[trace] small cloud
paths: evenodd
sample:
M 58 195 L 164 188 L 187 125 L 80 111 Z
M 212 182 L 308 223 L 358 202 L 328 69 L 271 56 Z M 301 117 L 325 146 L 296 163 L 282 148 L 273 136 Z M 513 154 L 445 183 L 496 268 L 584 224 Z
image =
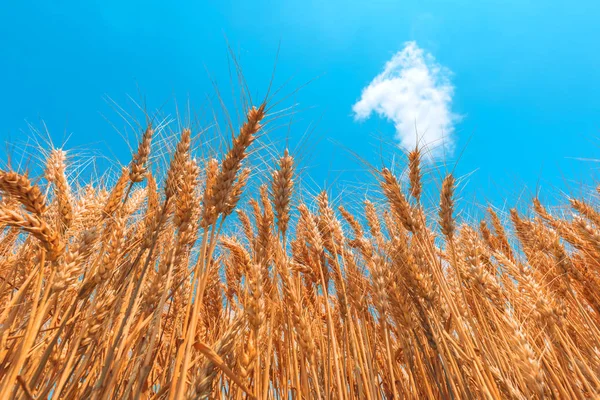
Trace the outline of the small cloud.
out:
M 373 112 L 393 122 L 396 130 L 396 138 L 404 149 L 414 149 L 417 143 L 421 147 L 425 147 L 430 156 L 438 158 L 453 150 L 453 136 L 459 116 L 450 111 L 454 88 L 449 78 L 451 74 L 450 70 L 438 64 L 433 56 L 422 49 L 413 41 L 406 43 L 404 49 L 396 53 L 385 65 L 383 72 L 376 76 L 368 86 L 363 89 L 360 100 L 353 105 L 355 120 L 366 120 Z

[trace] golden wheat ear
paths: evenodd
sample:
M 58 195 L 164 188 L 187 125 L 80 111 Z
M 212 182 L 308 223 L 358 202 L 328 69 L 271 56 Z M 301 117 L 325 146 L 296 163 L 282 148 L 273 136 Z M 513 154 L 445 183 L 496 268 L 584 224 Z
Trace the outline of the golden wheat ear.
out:
M 449 240 L 452 240 L 455 230 L 455 222 L 453 217 L 454 205 L 453 195 L 454 191 L 455 179 L 450 173 L 444 180 L 442 185 L 439 216 L 439 221 L 442 232 Z
M 214 213 L 217 217 L 229 208 L 229 202 L 236 179 L 240 170 L 242 161 L 246 158 L 248 149 L 255 140 L 257 134 L 262 127 L 261 122 L 265 116 L 265 103 L 258 107 L 252 107 L 248 112 L 246 116 L 246 120 L 240 129 L 238 136 L 234 138 L 231 148 L 227 153 L 222 161 L 220 170 L 211 189 L 211 197 L 207 199 L 207 206 L 214 208 Z
M 401 221 L 402 225 L 410 232 L 417 232 L 417 225 L 415 219 L 414 221 L 412 210 L 404 194 L 402 193 L 400 185 L 395 177 L 389 169 L 383 168 L 381 171 L 381 178 L 380 183 L 384 193 L 387 198 L 392 210 L 397 218 Z
M 55 190 L 55 200 L 58 204 L 59 214 L 59 228 L 61 232 L 69 228 L 73 219 L 73 201 L 70 187 L 67 181 L 66 172 L 66 153 L 60 149 L 55 149 L 51 151 L 46 163 L 46 169 L 45 173 L 47 181 L 54 184 Z
M 65 246 L 64 242 L 60 238 L 57 232 L 52 229 L 46 222 L 35 215 L 31 214 L 21 214 L 12 210 L 0 208 L 0 224 L 4 224 L 18 228 L 29 233 L 39 240 L 47 252 L 48 260 L 53 261 L 61 256 Z
M 12 197 L 24 206 L 26 210 L 39 216 L 40 216 L 46 211 L 46 200 L 40 189 L 37 185 L 32 184 L 30 180 L 27 176 L 19 174 L 15 172 L 0 171 L 0 190 L 6 195 Z
M 286 234 L 290 218 L 290 204 L 294 183 L 293 177 L 294 171 L 294 165 L 293 158 L 286 149 L 283 156 L 278 160 L 278 168 L 272 172 L 271 187 L 271 194 L 273 201 L 273 206 L 275 210 L 275 214 L 277 221 L 277 226 L 282 236 Z
M 129 177 L 132 183 L 136 183 L 142 181 L 147 171 L 147 163 L 150 155 L 152 139 L 154 134 L 154 130 L 150 124 L 149 124 L 146 129 L 139 144 L 137 151 L 132 158 L 130 166 Z
M 115 211 L 122 205 L 123 201 L 123 197 L 125 193 L 127 186 L 129 183 L 129 172 L 127 168 L 123 167 L 120 175 L 115 185 L 111 191 L 104 207 L 104 216 L 108 217 L 112 216 Z
M 422 182 L 421 159 L 422 155 L 420 150 L 421 149 L 417 148 L 408 154 L 409 168 L 410 194 L 414 197 L 417 202 L 420 202 L 421 195 L 422 191 Z

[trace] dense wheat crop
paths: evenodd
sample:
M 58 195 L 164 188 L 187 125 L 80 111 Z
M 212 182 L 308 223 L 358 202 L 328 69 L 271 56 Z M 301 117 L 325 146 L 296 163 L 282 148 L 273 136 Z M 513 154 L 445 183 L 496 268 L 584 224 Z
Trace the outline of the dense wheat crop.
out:
M 372 171 L 380 196 L 354 199 L 347 209 L 329 200 L 325 191 L 311 198 L 299 194 L 296 159 L 286 150 L 265 173 L 257 190 L 245 190 L 250 177 L 249 156 L 270 116 L 265 104 L 247 109 L 244 120 L 225 152 L 196 159 L 201 142 L 189 128 L 179 131 L 163 172 L 152 160 L 154 128 L 151 123 L 143 133 L 131 162 L 111 185 L 82 185 L 69 170 L 65 151 L 49 148 L 42 177 L 30 177 L 22 171 L 0 171 L 0 398 L 180 399 L 185 398 L 281 399 L 504 398 L 597 398 L 600 394 L 600 215 L 592 202 L 567 198 L 561 212 L 550 212 L 534 198 L 530 210 L 497 215 L 492 206 L 481 224 L 455 217 L 455 179 L 450 173 L 442 180 L 438 206 L 424 206 L 422 155 L 418 149 L 408 154 L 406 180 L 387 168 Z

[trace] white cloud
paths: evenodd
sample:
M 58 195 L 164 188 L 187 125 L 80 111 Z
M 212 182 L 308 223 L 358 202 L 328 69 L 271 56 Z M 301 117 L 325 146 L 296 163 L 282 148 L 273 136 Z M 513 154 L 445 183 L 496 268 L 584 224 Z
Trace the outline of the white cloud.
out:
M 450 111 L 454 88 L 449 78 L 451 73 L 448 69 L 438 64 L 432 55 L 419 48 L 416 42 L 408 42 L 403 49 L 395 54 L 385 65 L 383 72 L 374 78 L 368 86 L 363 89 L 360 100 L 352 106 L 356 120 L 366 120 L 373 112 L 395 123 L 396 137 L 402 147 L 412 150 L 418 142 L 420 147 L 426 146 L 431 157 L 438 157 L 453 150 L 453 135 L 459 116 Z

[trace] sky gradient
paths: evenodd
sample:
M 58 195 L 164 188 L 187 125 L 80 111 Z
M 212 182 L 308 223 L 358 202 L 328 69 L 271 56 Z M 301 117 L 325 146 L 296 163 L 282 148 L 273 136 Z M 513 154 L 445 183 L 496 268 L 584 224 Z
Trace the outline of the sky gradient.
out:
M 127 110 L 135 110 L 128 97 L 145 98 L 149 109 L 164 107 L 167 111 L 187 102 L 199 110 L 216 93 L 211 79 L 224 91 L 230 91 L 227 42 L 238 57 L 252 94 L 259 97 L 266 92 L 279 47 L 275 84 L 288 83 L 282 94 L 292 94 L 298 111 L 288 133 L 275 133 L 275 141 L 298 144 L 308 128 L 313 130 L 314 144 L 303 144 L 308 172 L 317 186 L 362 180 L 366 168 L 359 158 L 378 167 L 395 152 L 400 160 L 402 151 L 396 150 L 412 114 L 410 96 L 378 113 L 376 104 L 368 104 L 369 116 L 359 116 L 353 107 L 390 61 L 411 43 L 424 52 L 429 64 L 443 69 L 442 83 L 424 87 L 438 89 L 448 84 L 453 90 L 433 92 L 450 98 L 433 103 L 448 120 L 437 128 L 451 136 L 451 149 L 435 156 L 430 165 L 463 177 L 459 193 L 464 197 L 493 202 L 515 202 L 521 194 L 529 199 L 536 189 L 576 195 L 596 178 L 599 149 L 600 105 L 600 54 L 598 50 L 600 3 L 596 1 L 567 2 L 501 1 L 320 1 L 246 2 L 225 0 L 217 2 L 106 1 L 94 3 L 69 1 L 47 2 L 3 2 L 0 6 L 1 91 L 0 106 L 0 140 L 27 141 L 28 122 L 39 129 L 44 121 L 56 145 L 69 138 L 65 148 L 93 147 L 127 162 L 130 152 L 124 140 L 110 124 L 123 124 L 106 99 L 110 97 Z M 421 88 L 401 83 L 375 99 L 379 106 L 396 94 L 395 88 Z M 293 93 L 307 81 L 311 84 Z

